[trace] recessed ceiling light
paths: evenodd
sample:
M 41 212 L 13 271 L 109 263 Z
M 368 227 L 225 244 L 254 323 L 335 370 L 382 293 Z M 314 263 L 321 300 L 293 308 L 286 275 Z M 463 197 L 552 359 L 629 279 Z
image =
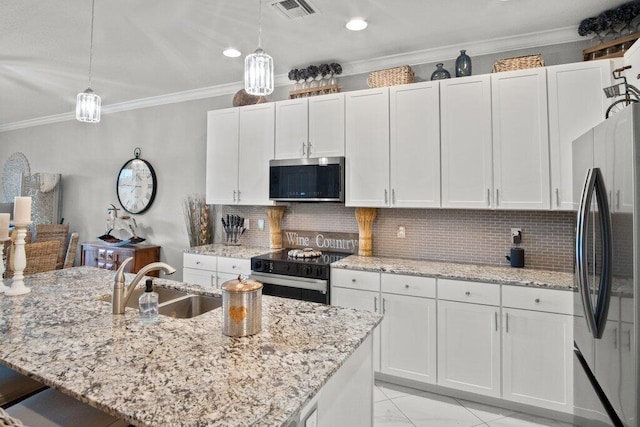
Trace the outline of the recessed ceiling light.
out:
M 223 55 L 233 58 L 241 56 L 241 52 L 238 50 L 234 48 L 228 48 L 223 51 Z
M 365 29 L 368 25 L 367 21 L 362 18 L 353 18 L 346 24 L 346 28 L 352 31 L 360 31 Z

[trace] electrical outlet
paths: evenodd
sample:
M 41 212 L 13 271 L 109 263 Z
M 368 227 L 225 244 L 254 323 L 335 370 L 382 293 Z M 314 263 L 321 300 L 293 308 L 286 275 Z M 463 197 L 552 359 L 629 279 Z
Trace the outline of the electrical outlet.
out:
M 406 231 L 405 226 L 401 225 L 399 225 L 397 231 L 397 237 L 400 238 L 405 238 L 406 236 Z
M 517 244 L 521 243 L 522 237 L 522 232 L 521 228 L 511 228 L 511 240 L 513 244 Z
M 265 220 L 263 219 L 258 219 L 258 230 L 260 231 L 264 231 L 265 225 Z

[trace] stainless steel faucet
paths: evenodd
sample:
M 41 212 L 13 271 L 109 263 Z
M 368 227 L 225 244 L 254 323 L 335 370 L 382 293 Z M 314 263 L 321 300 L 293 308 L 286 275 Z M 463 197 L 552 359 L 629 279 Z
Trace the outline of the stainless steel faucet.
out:
M 116 272 L 114 279 L 114 288 L 112 298 L 112 314 L 124 314 L 126 305 L 134 290 L 142 278 L 144 276 L 151 271 L 162 270 L 167 274 L 171 274 L 175 273 L 176 269 L 165 263 L 161 262 L 154 262 L 142 267 L 128 286 L 125 286 L 124 268 L 129 262 L 133 260 L 133 256 L 125 259 Z

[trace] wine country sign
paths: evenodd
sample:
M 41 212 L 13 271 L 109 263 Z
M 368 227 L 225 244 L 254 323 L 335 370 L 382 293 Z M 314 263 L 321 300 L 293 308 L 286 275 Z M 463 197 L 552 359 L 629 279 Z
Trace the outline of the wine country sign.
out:
M 282 230 L 282 237 L 283 247 L 290 248 L 310 248 L 317 249 L 321 251 L 327 251 L 351 253 L 358 253 L 358 241 L 359 237 L 358 233 L 322 232 L 294 230 Z

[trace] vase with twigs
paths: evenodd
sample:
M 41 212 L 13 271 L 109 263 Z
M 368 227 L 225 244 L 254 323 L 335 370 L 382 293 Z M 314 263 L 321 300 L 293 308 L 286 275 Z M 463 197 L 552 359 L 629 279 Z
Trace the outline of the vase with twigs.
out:
M 215 232 L 214 227 L 215 221 L 215 207 L 212 205 L 207 205 L 204 196 L 196 194 L 185 197 L 183 204 L 183 209 L 187 231 L 189 239 L 190 247 L 200 246 L 213 243 Z

